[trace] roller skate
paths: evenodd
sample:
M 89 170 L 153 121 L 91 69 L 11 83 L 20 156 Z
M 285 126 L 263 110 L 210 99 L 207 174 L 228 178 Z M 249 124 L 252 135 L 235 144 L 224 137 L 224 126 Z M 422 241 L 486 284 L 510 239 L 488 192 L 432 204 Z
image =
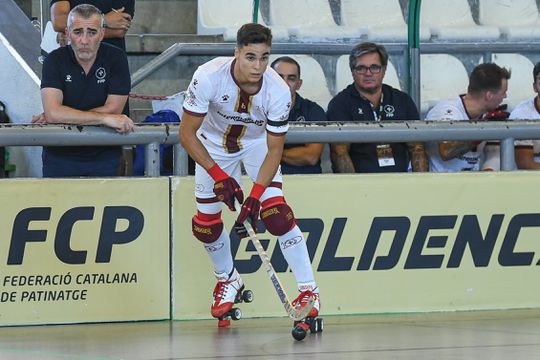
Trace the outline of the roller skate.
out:
M 244 290 L 244 285 L 242 280 L 236 269 L 233 269 L 233 271 L 230 275 L 226 273 L 214 273 L 218 281 L 213 292 L 213 299 L 211 307 L 211 315 L 218 319 L 218 327 L 224 327 L 229 326 L 231 320 L 239 320 L 242 316 L 241 309 L 232 307 L 236 304 L 243 302 L 249 303 L 253 301 L 253 294 L 251 290 Z
M 298 309 L 302 308 L 309 300 L 312 296 L 316 299 L 313 307 L 306 318 L 302 320 L 294 322 L 292 333 L 293 339 L 300 341 L 306 337 L 308 330 L 312 333 L 323 332 L 323 319 L 318 317 L 320 306 L 320 302 L 318 288 L 313 289 L 315 290 L 309 290 L 301 292 L 299 296 L 291 304 Z

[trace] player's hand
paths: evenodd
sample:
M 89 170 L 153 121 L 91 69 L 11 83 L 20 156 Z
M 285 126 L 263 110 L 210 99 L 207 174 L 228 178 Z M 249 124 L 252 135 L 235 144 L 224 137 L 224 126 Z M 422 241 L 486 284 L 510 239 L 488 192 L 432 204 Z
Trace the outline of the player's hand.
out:
M 252 226 L 255 232 L 257 232 L 257 227 L 259 215 L 260 208 L 261 204 L 259 200 L 266 188 L 262 185 L 255 182 L 249 196 L 243 204 L 239 215 L 236 222 L 242 224 L 249 219 Z
M 108 127 L 115 129 L 118 133 L 122 133 L 124 134 L 133 131 L 134 127 L 134 123 L 130 118 L 123 114 L 107 114 L 103 120 L 102 124 Z
M 235 223 L 243 224 L 248 218 L 255 232 L 257 232 L 257 225 L 259 216 L 260 206 L 261 205 L 259 199 L 249 196 L 243 204 L 239 215 Z
M 510 115 L 510 114 L 507 110 L 507 104 L 503 104 L 499 106 L 496 109 L 485 114 L 484 119 L 486 120 L 499 121 L 503 121 L 508 119 Z
M 242 239 L 248 237 L 248 233 L 246 228 L 245 227 L 242 223 L 235 222 L 234 226 L 233 228 L 237 235 L 239 239 Z
M 220 201 L 224 202 L 231 211 L 235 211 L 235 200 L 242 204 L 244 197 L 243 192 L 240 186 L 234 178 L 230 177 L 227 177 L 223 179 L 215 182 L 213 190 L 216 195 Z

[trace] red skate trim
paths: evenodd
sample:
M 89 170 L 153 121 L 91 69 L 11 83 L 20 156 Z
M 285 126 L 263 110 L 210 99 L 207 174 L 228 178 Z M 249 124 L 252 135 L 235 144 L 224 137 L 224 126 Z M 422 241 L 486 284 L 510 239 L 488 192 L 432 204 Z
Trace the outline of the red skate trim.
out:
M 204 222 L 211 222 L 214 220 L 221 219 L 221 211 L 215 214 L 206 214 L 199 211 L 197 211 L 197 218 Z
M 230 326 L 231 321 L 228 319 L 218 319 L 218 327 L 226 327 Z

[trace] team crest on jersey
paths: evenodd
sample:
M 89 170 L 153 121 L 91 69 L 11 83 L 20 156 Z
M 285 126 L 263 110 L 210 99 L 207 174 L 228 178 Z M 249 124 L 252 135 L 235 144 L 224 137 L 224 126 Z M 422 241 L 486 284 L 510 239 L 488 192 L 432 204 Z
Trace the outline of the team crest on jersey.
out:
M 395 109 L 393 105 L 385 105 L 383 109 L 384 113 L 385 111 L 385 115 L 387 118 L 391 118 L 394 117 L 395 111 Z
M 364 113 L 363 114 L 363 109 L 362 108 L 358 108 L 358 113 L 359 115 L 363 115 Z
M 193 79 L 193 85 L 195 88 L 198 84 L 198 80 L 197 79 Z
M 448 115 L 452 115 L 453 113 L 452 109 L 446 109 L 445 114 Z
M 300 116 L 295 120 L 298 122 L 305 122 L 305 117 L 302 115 Z
M 98 80 L 97 81 L 98 85 L 99 83 L 103 83 L 105 82 L 106 72 L 105 68 L 101 67 L 100 67 L 96 70 L 95 75 Z
M 222 102 L 227 102 L 229 98 L 229 95 L 226 94 L 222 96 L 221 99 Z
M 69 74 L 67 74 L 65 78 L 65 82 L 72 82 L 72 76 Z

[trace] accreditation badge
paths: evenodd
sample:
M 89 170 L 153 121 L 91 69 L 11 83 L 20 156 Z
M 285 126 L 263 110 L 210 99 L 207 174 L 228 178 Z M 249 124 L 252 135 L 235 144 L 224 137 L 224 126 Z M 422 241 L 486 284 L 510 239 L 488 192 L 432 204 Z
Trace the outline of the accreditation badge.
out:
M 376 149 L 377 153 L 378 162 L 380 167 L 394 166 L 395 162 L 392 149 L 390 145 L 391 144 L 379 144 Z

